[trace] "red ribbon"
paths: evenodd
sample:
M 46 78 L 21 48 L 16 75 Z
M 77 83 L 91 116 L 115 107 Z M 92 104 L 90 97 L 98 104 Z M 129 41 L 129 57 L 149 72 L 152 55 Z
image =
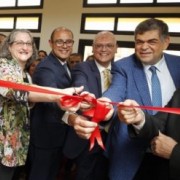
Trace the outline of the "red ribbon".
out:
M 83 115 L 87 116 L 91 118 L 91 121 L 98 123 L 104 120 L 105 118 L 105 117 L 110 110 L 105 104 L 86 94 L 87 95 L 78 96 L 78 98 L 73 96 L 65 96 L 61 98 L 61 104 L 66 107 L 71 107 L 75 106 L 80 102 L 86 102 L 91 105 L 91 108 L 83 112 Z M 90 150 L 94 147 L 95 141 L 96 139 L 97 141 L 97 142 L 102 149 L 105 149 L 100 132 L 99 127 L 97 126 L 91 135 L 90 140 L 90 146 L 89 150 Z
M 110 108 L 108 108 L 105 104 L 101 102 L 96 100 L 97 99 L 95 99 L 94 98 L 92 102 L 94 106 L 90 109 L 89 110 L 84 112 L 83 114 L 87 116 L 91 117 L 91 121 L 99 123 L 100 122 L 104 120 L 106 115 L 107 115 L 110 110 Z M 94 146 L 95 140 L 97 140 L 97 142 L 102 149 L 105 149 L 102 139 L 100 132 L 99 127 L 97 126 L 91 135 L 90 140 L 90 149 L 89 147 L 90 151 Z
M 9 81 L 0 80 L 0 85 L 1 87 L 10 88 L 17 90 L 21 90 L 28 91 L 44 93 L 51 94 L 63 95 L 64 96 L 60 99 L 62 106 L 67 107 L 72 107 L 77 105 L 81 102 L 86 102 L 91 105 L 92 108 L 82 113 L 85 115 L 91 118 L 91 120 L 98 123 L 101 121 L 103 121 L 106 115 L 109 111 L 110 109 L 107 108 L 104 103 L 99 102 L 94 98 L 86 94 L 87 95 L 77 96 L 72 96 L 57 92 L 52 91 L 37 87 L 35 87 L 23 84 L 11 82 Z M 90 150 L 94 147 L 95 139 L 96 139 L 99 145 L 104 149 L 105 149 L 103 143 L 100 132 L 98 127 L 96 127 L 90 138 Z
M 180 108 L 170 108 L 166 107 L 162 108 L 164 107 L 159 107 L 145 106 L 128 106 L 120 105 L 121 104 L 117 105 L 120 107 L 124 107 L 139 108 L 149 110 L 157 111 L 162 112 L 176 114 L 180 114 Z
M 65 94 L 41 88 L 12 82 L 8 81 L 0 80 L 0 85 L 1 87 L 10 88 L 17 90 L 21 90 L 28 91 L 44 93 L 51 94 L 55 94 L 64 96 L 61 99 L 61 104 L 66 107 L 72 107 L 78 105 L 78 103 L 82 102 L 86 102 L 89 104 L 91 104 L 91 109 L 88 110 L 83 113 L 85 115 L 91 118 L 92 121 L 98 123 L 104 120 L 110 109 L 105 105 L 104 101 L 98 101 L 94 98 L 88 95 L 74 96 L 72 96 Z M 148 110 L 152 110 L 164 112 L 169 113 L 180 114 L 180 108 L 164 108 L 160 107 L 144 106 L 127 106 L 133 108 L 135 107 Z M 99 127 L 96 127 L 90 138 L 90 151 L 94 146 L 95 140 L 97 140 L 97 142 L 103 150 L 104 148 L 105 150 L 104 144 L 103 144 L 100 132 Z M 111 102 L 111 104 L 116 105 L 120 106 L 119 107 L 123 106 L 124 108 L 124 105 L 122 105 L 117 102 Z

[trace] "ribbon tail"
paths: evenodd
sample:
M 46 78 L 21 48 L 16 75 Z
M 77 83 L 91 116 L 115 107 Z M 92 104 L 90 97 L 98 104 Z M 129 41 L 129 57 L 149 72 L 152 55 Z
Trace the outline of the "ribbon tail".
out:
M 93 131 L 90 138 L 90 146 L 89 150 L 90 152 L 93 148 L 95 143 L 95 131 Z
M 95 135 L 97 142 L 102 149 L 105 150 L 105 147 L 103 143 L 100 131 L 98 127 L 97 126 L 96 137 Z
M 93 150 L 91 149 L 93 148 L 95 143 L 95 139 L 96 139 L 99 146 L 104 150 L 105 150 L 105 147 L 103 143 L 99 128 L 97 126 L 96 128 L 91 135 L 90 140 L 90 146 L 89 150 Z

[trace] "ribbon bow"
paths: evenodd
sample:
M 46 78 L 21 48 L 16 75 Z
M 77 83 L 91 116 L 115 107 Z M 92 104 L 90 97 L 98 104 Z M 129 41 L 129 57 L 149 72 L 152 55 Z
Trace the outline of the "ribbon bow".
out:
M 86 102 L 90 104 L 91 106 L 91 108 L 83 112 L 83 115 L 87 116 L 91 118 L 91 121 L 98 123 L 104 120 L 106 115 L 107 115 L 110 110 L 105 104 L 99 101 L 98 101 L 94 98 L 89 95 L 85 94 L 87 95 L 77 96 L 63 96 L 61 99 L 61 103 L 63 106 L 70 107 L 76 106 L 81 102 Z M 90 146 L 89 150 L 92 150 L 93 146 L 94 148 L 95 140 L 97 140 L 97 142 L 102 149 L 105 149 L 100 132 L 99 127 L 97 126 L 91 135 L 90 140 Z

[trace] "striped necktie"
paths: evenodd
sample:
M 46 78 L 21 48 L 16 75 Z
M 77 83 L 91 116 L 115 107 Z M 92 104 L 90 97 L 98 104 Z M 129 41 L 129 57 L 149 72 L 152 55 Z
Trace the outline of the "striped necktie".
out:
M 111 77 L 110 70 L 108 69 L 104 69 L 103 72 L 103 76 L 104 80 L 103 78 L 104 83 L 104 87 L 106 91 L 109 87 L 111 82 Z

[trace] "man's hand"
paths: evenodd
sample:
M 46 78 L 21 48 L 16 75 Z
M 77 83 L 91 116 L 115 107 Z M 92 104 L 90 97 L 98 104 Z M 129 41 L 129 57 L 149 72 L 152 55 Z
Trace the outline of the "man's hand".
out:
M 90 121 L 85 117 L 84 117 L 80 115 L 74 114 L 73 116 L 73 114 L 69 116 L 68 123 L 71 127 L 72 125 L 74 129 L 78 136 L 84 139 L 89 139 L 92 133 L 98 125 L 97 123 Z
M 139 108 L 133 107 L 134 106 L 139 106 L 137 102 L 133 100 L 126 100 L 126 101 L 119 103 L 118 108 L 118 116 L 121 121 L 127 124 L 133 124 L 137 125 L 144 121 L 144 115 L 143 111 Z
M 151 142 L 151 147 L 153 154 L 161 157 L 167 159 L 169 159 L 173 150 L 173 149 L 177 143 L 175 140 L 170 137 L 165 135 L 160 132 L 159 131 L 159 136 L 154 137 L 152 141 Z
M 76 105 L 72 106 L 63 106 L 61 100 L 62 100 L 62 96 L 61 95 L 60 100 L 57 101 L 58 106 L 63 110 L 66 111 L 75 112 L 80 109 L 81 103 L 79 103 L 75 106 Z M 65 93 L 63 94 L 68 95 L 78 94 L 85 88 L 82 86 L 80 87 L 76 87 L 68 88 L 61 90 L 61 93 Z
M 104 120 L 106 121 L 110 120 L 114 112 L 114 109 L 112 103 L 111 105 L 111 100 L 110 99 L 105 97 L 100 97 L 102 98 L 98 98 L 98 102 L 99 100 L 100 102 L 105 104 L 106 107 L 110 109 L 110 110 L 106 116 Z

